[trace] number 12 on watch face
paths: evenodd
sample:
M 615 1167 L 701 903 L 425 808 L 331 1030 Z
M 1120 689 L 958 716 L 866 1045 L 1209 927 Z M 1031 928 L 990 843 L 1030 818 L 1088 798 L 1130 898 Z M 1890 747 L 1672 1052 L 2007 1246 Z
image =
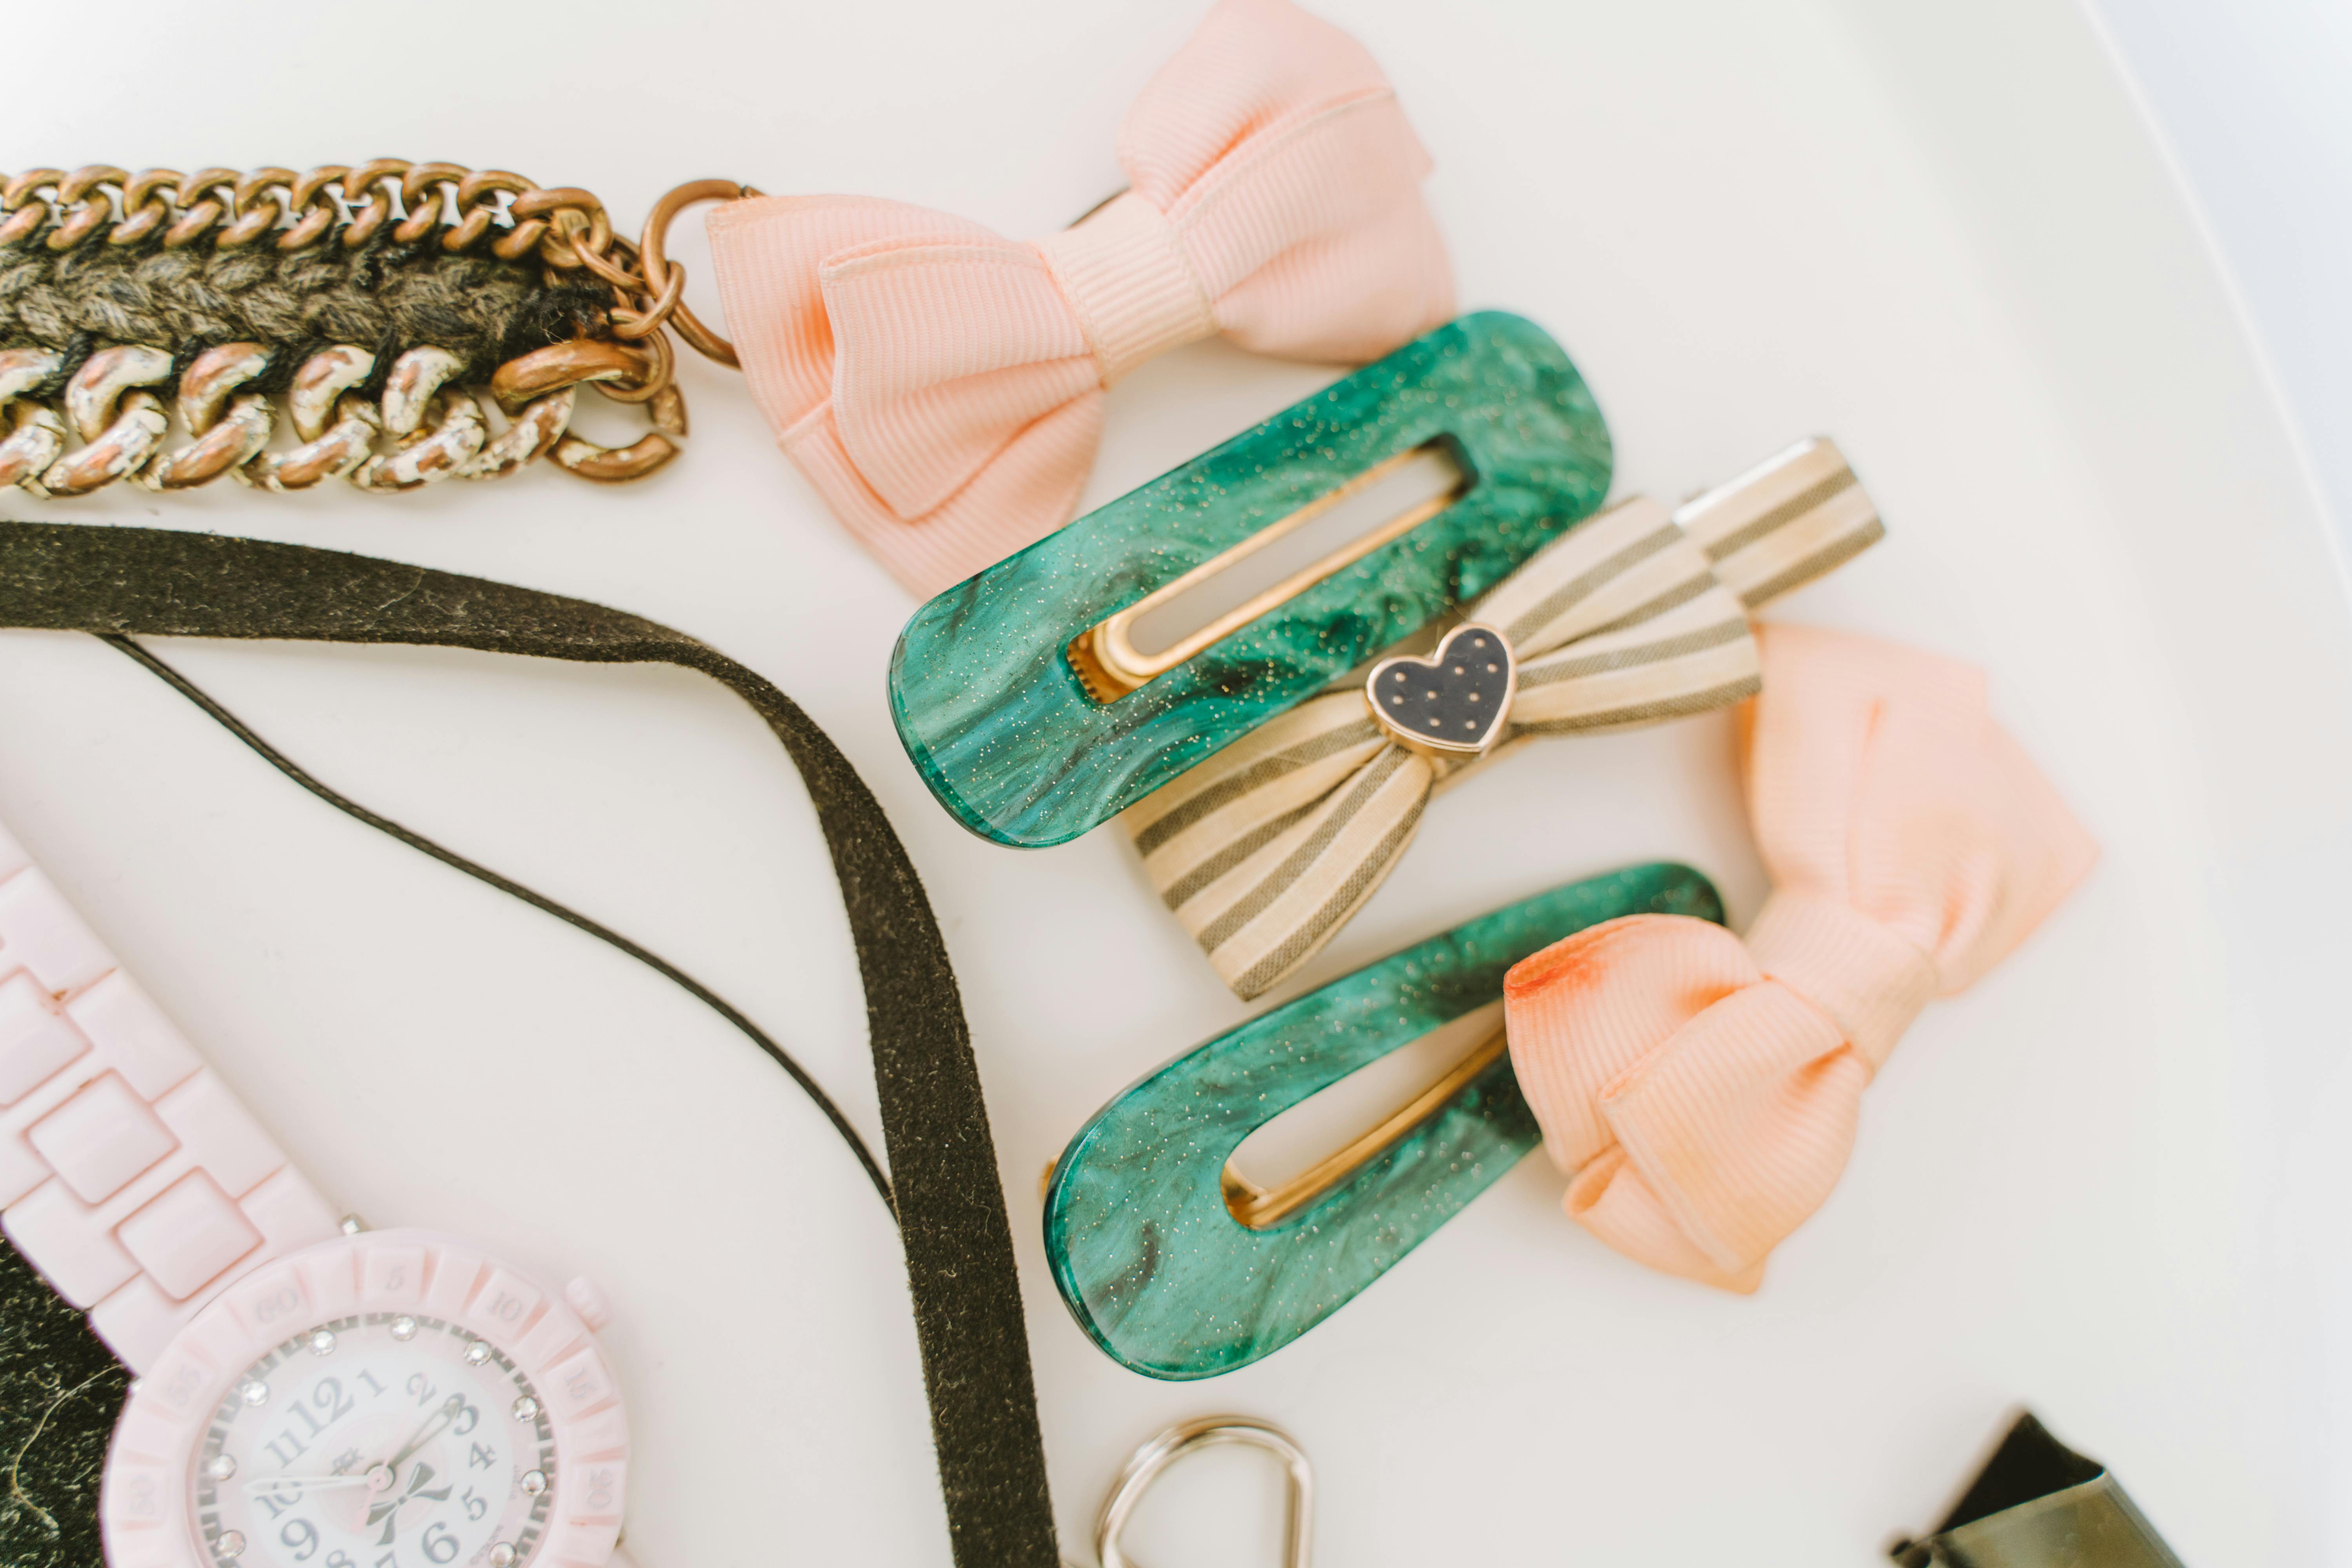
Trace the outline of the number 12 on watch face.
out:
M 227 1388 L 194 1456 L 190 1489 L 200 1542 L 215 1568 L 520 1568 L 532 1563 L 546 1536 L 557 1472 L 553 1426 L 530 1378 L 491 1342 L 444 1321 L 415 1314 L 371 1313 L 319 1325 L 279 1344 L 249 1365 Z

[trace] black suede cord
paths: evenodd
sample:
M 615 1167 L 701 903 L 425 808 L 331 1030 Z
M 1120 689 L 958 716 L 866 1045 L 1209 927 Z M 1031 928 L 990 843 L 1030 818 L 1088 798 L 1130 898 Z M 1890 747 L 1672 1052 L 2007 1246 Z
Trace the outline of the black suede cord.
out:
M 592 662 L 664 662 L 698 670 L 731 689 L 766 720 L 807 784 L 839 878 L 864 984 L 891 1182 L 900 1220 L 954 1558 L 960 1568 L 1056 1568 L 1058 1558 L 1011 1237 L 975 1060 L 945 947 L 914 868 L 871 793 L 824 732 L 764 678 L 682 633 L 600 605 L 341 552 L 173 531 L 0 521 L 0 626 L 99 633 L 444 646 Z M 14 1336 L 0 1341 L 0 1436 L 16 1436 L 20 1370 L 46 1379 L 49 1369 L 16 1366 Z M 46 1510 L 54 1516 L 72 1490 L 81 1531 L 96 1498 L 67 1476 Z M 0 1274 L 0 1303 L 16 1327 L 17 1259 Z M 109 1426 L 120 1401 L 113 1384 L 99 1405 Z M 12 1539 L 0 1539 L 0 1562 L 18 1563 Z

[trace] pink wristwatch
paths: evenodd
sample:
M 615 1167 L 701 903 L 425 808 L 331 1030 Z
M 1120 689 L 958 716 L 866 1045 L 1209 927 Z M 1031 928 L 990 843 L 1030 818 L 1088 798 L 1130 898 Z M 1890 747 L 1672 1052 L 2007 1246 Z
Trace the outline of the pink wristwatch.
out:
M 367 1231 L 323 1200 L 139 988 L 3 827 L 0 831 L 0 1228 L 137 1375 L 108 1452 L 100 1513 L 109 1568 L 585 1568 L 618 1562 L 628 1442 L 619 1386 L 593 1338 L 605 1310 L 584 1280 L 556 1295 L 463 1239 L 415 1230 Z

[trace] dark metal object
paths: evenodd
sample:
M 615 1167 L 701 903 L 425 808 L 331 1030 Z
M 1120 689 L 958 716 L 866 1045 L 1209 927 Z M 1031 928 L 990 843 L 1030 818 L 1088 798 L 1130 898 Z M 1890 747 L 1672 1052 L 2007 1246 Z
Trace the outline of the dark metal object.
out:
M 2181 1563 L 2103 1466 L 2060 1445 L 2032 1414 L 2023 1412 L 1945 1521 L 1927 1539 L 1897 1541 L 1887 1555 L 1902 1568 L 2185 1568 Z

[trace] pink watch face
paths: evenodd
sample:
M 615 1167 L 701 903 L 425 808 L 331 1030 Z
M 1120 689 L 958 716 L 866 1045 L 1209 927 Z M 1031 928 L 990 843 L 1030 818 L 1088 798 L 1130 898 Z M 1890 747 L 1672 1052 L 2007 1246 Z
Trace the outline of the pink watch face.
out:
M 371 1313 L 326 1324 L 278 1344 L 238 1374 L 195 1452 L 192 1486 L 202 1543 L 215 1568 L 449 1568 L 461 1563 L 509 1568 L 531 1562 L 545 1533 L 556 1461 L 552 1430 L 537 1387 L 494 1342 L 442 1320 L 410 1314 Z
M 412 1231 L 341 1237 L 255 1271 L 195 1316 L 136 1387 L 110 1452 L 102 1512 L 110 1568 L 592 1568 L 611 1554 L 620 1519 L 626 1450 L 617 1385 L 585 1325 L 556 1297 L 457 1242 Z

